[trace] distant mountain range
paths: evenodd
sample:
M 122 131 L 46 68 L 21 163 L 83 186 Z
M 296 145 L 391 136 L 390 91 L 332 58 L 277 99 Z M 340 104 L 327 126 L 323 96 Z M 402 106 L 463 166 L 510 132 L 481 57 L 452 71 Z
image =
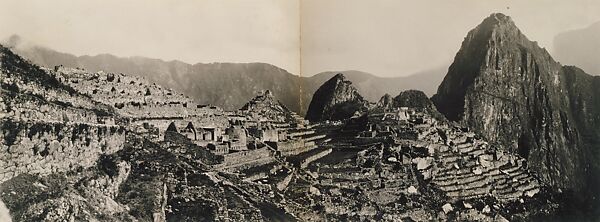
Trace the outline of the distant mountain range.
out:
M 427 113 L 439 120 L 445 120 L 441 113 L 438 112 L 433 103 L 426 94 L 421 91 L 415 90 L 408 90 L 399 92 L 397 96 L 393 98 L 390 94 L 386 94 L 379 99 L 377 103 L 370 103 L 364 99 L 353 83 L 346 78 L 344 74 L 338 73 L 319 87 L 319 89 L 315 92 L 310 104 L 306 115 L 306 119 L 314 122 L 330 120 L 338 121 L 348 119 L 356 115 L 361 115 L 367 112 L 390 112 L 401 107 L 409 107 L 415 109 L 419 112 Z
M 109 72 L 120 73 L 145 77 L 150 81 L 174 89 L 191 97 L 200 103 L 216 105 L 229 110 L 239 109 L 256 94 L 264 90 L 270 90 L 284 104 L 290 109 L 300 114 L 305 114 L 313 94 L 319 86 L 338 73 L 343 73 L 366 99 L 374 102 L 387 93 L 395 95 L 406 89 L 418 89 L 430 95 L 434 93 L 446 72 L 446 68 L 442 67 L 425 72 L 417 73 L 404 77 L 383 78 L 365 72 L 355 71 L 345 71 L 325 72 L 309 77 L 301 77 L 290 73 L 283 69 L 269 64 L 261 63 L 205 63 L 189 64 L 179 61 L 166 61 L 143 57 L 119 57 L 109 54 L 101 54 L 94 56 L 78 56 L 27 43 L 17 36 L 13 36 L 6 41 L 6 45 L 25 58 L 38 65 L 50 68 L 61 65 L 74 68 L 78 67 L 94 72 L 102 70 Z
M 397 95 L 401 92 L 410 89 L 416 89 L 424 92 L 430 96 L 435 94 L 439 85 L 442 81 L 447 71 L 447 67 L 440 67 L 426 71 L 420 72 L 404 77 L 379 77 L 369 73 L 358 71 L 323 72 L 308 78 L 316 84 L 318 83 L 317 87 L 337 74 L 342 73 L 357 89 L 364 98 L 371 102 L 376 102 L 387 93 L 391 95 Z
M 557 35 L 554 40 L 555 57 L 560 61 L 568 65 L 574 65 L 580 67 L 588 73 L 596 75 L 600 75 L 600 21 L 585 28 L 564 32 Z

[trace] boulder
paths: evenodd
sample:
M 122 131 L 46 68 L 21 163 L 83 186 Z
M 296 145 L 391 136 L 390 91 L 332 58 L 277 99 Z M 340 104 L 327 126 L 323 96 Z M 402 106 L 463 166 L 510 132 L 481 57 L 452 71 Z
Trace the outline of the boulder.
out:
M 411 185 L 408 189 L 407 187 L 407 192 L 410 194 L 417 194 L 418 192 L 418 191 L 415 187 Z
M 444 213 L 448 214 L 449 212 L 453 211 L 453 208 L 451 204 L 449 203 L 444 204 L 442 207 L 442 211 L 443 209 Z

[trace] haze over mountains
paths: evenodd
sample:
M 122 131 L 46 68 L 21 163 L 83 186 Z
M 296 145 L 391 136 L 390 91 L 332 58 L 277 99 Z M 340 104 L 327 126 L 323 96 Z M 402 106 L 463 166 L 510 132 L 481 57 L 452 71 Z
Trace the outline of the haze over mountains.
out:
M 322 72 L 310 77 L 302 77 L 292 74 L 281 68 L 266 63 L 205 63 L 189 64 L 179 61 L 166 61 L 143 57 L 119 57 L 109 54 L 101 54 L 94 56 L 80 56 L 64 53 L 23 41 L 20 37 L 15 35 L 8 40 L 6 45 L 35 64 L 47 67 L 52 67 L 62 65 L 66 67 L 79 67 L 94 72 L 102 70 L 110 72 L 142 76 L 153 82 L 179 91 L 191 97 L 201 103 L 216 105 L 229 110 L 238 109 L 259 92 L 263 90 L 270 90 L 288 107 L 297 113 L 305 114 L 313 94 L 319 86 L 338 73 L 343 73 L 367 100 L 374 102 L 387 93 L 394 95 L 406 89 L 418 89 L 432 96 L 447 70 L 445 66 L 403 77 L 383 78 L 369 73 L 357 71 L 348 71 Z
M 564 64 L 575 65 L 581 68 L 591 74 L 600 75 L 600 21 L 585 28 L 561 33 L 555 36 L 554 43 L 555 54 L 556 58 Z

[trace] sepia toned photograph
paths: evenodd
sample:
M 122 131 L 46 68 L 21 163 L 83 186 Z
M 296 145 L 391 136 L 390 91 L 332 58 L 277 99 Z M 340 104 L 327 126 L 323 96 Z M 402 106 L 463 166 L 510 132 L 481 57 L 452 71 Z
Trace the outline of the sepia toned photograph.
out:
M 0 0 L 0 222 L 43 221 L 141 222 L 250 221 L 516 221 L 600 221 L 600 0 L 418 0 L 53 0 Z

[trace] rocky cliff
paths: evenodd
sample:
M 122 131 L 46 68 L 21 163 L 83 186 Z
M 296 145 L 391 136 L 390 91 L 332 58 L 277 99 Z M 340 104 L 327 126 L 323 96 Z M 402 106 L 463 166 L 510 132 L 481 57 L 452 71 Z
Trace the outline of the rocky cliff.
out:
M 367 102 L 358 92 L 356 88 L 352 86 L 352 82 L 347 80 L 342 73 L 336 75 L 321 86 L 314 94 L 310 104 L 305 118 L 310 121 L 337 120 L 346 119 L 350 117 L 356 112 L 365 109 Z
M 466 36 L 436 95 L 432 98 L 439 111 L 445 115 L 449 120 L 458 121 L 467 125 L 490 141 L 494 141 L 502 149 L 519 154 L 527 160 L 529 167 L 539 175 L 544 182 L 557 187 L 579 190 L 585 188 L 598 173 L 597 168 L 593 163 L 597 160 L 599 129 L 600 110 L 598 106 L 598 86 L 600 80 L 572 67 L 564 67 L 553 59 L 547 51 L 528 39 L 516 26 L 510 17 L 500 14 L 492 14 Z

